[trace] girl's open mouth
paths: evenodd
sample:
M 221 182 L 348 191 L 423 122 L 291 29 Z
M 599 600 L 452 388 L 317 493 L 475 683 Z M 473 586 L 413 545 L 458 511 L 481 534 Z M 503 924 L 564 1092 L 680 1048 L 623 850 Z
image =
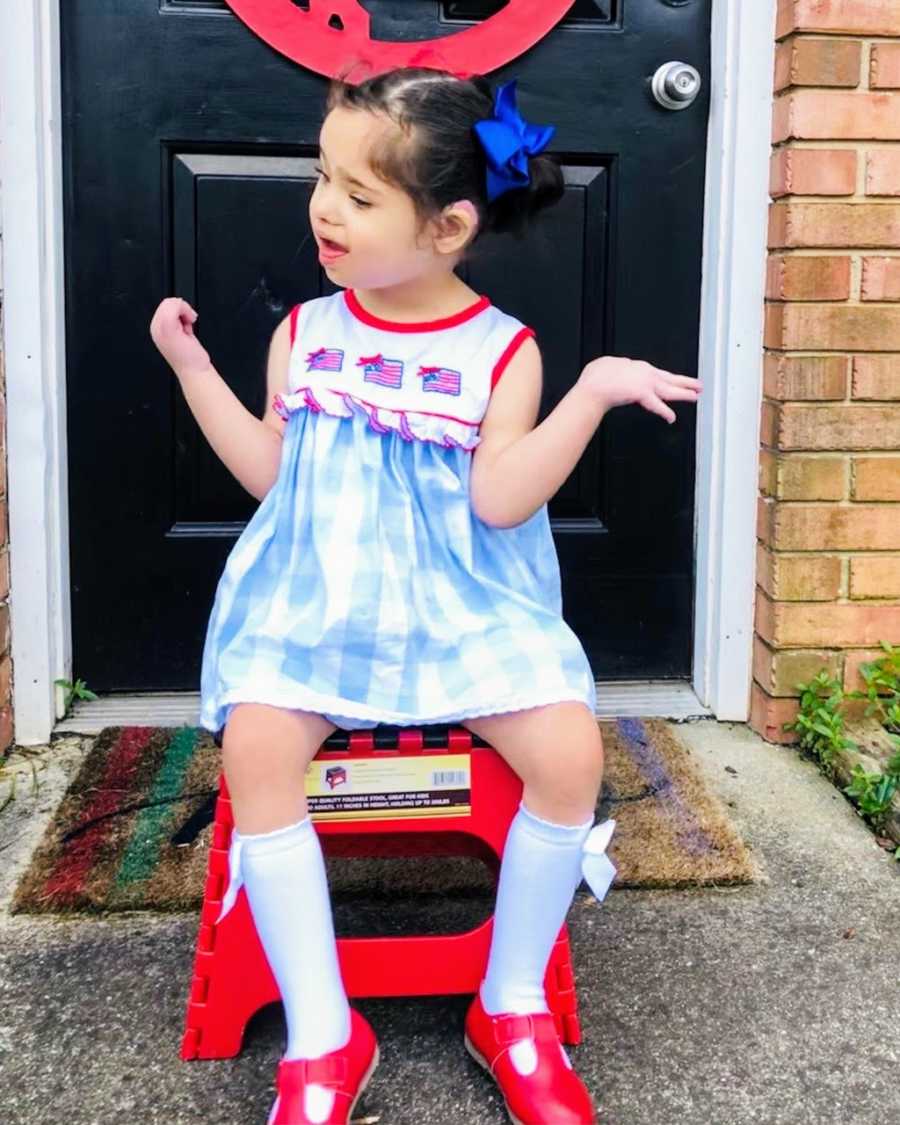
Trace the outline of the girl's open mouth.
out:
M 331 260 L 335 259 L 347 253 L 347 249 L 327 239 L 321 237 L 319 250 L 320 258 Z

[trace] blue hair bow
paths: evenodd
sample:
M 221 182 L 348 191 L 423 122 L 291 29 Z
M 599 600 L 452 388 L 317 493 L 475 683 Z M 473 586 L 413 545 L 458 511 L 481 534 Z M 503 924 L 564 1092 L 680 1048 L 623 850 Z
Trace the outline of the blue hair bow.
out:
M 545 148 L 555 133 L 555 125 L 532 125 L 523 119 L 515 104 L 516 78 L 498 87 L 495 93 L 493 115 L 475 123 L 474 128 L 487 157 L 487 200 L 492 201 L 505 191 L 525 186 L 529 183 L 528 156 L 536 154 Z

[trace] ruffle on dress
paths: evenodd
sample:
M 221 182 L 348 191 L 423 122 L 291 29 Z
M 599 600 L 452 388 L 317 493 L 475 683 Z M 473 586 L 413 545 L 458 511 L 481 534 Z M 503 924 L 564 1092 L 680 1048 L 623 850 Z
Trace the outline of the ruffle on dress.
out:
M 445 416 L 394 409 L 369 403 L 348 392 L 319 387 L 304 386 L 284 395 L 276 394 L 273 399 L 273 409 L 286 422 L 292 413 L 303 408 L 339 417 L 351 417 L 355 411 L 364 413 L 372 430 L 379 433 L 397 432 L 407 441 L 431 442 L 449 448 L 459 447 L 466 451 L 473 451 L 480 442 L 479 426 Z

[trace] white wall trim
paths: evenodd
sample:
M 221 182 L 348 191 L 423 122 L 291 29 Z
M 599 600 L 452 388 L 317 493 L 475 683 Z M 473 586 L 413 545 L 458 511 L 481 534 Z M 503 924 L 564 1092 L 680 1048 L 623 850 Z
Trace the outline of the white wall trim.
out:
M 705 384 L 698 407 L 695 550 L 696 569 L 693 685 L 698 698 L 721 720 L 747 721 L 750 712 L 755 584 L 756 522 L 764 327 L 764 306 L 776 0 L 727 0 L 712 4 L 711 61 L 711 97 L 708 137 L 698 378 Z
M 61 133 L 58 0 L 19 0 L 0 6 L 0 192 L 2 219 L 3 315 L 7 405 L 9 532 L 11 573 L 10 607 L 15 740 L 25 746 L 47 741 L 61 707 L 62 693 L 52 683 L 59 677 L 71 678 L 65 371 Z
M 711 72 L 698 374 L 705 384 L 698 411 L 694 691 L 719 719 L 748 719 L 752 658 L 758 441 L 761 385 L 769 157 L 776 0 L 718 0 L 712 5 Z M 73 676 L 69 579 L 63 264 L 63 223 L 58 0 L 19 0 L 0 5 L 0 198 L 3 225 L 4 341 L 7 386 L 12 650 L 16 741 L 27 746 L 47 741 L 61 711 L 62 695 L 52 681 Z

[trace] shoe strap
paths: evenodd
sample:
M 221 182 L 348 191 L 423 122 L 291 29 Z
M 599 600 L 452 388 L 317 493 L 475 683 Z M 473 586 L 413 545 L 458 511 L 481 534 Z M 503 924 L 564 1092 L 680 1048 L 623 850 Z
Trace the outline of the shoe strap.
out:
M 490 1017 L 495 1023 L 497 1043 L 507 1046 L 514 1042 L 525 1039 L 533 1039 L 537 1043 L 559 1042 L 554 1019 L 552 1013 L 536 1013 L 522 1015 L 512 1014 Z
M 279 1064 L 279 1080 L 285 1079 L 293 1089 L 298 1090 L 310 1084 L 339 1087 L 347 1085 L 348 1065 L 346 1057 L 334 1053 L 319 1058 L 282 1060 Z

